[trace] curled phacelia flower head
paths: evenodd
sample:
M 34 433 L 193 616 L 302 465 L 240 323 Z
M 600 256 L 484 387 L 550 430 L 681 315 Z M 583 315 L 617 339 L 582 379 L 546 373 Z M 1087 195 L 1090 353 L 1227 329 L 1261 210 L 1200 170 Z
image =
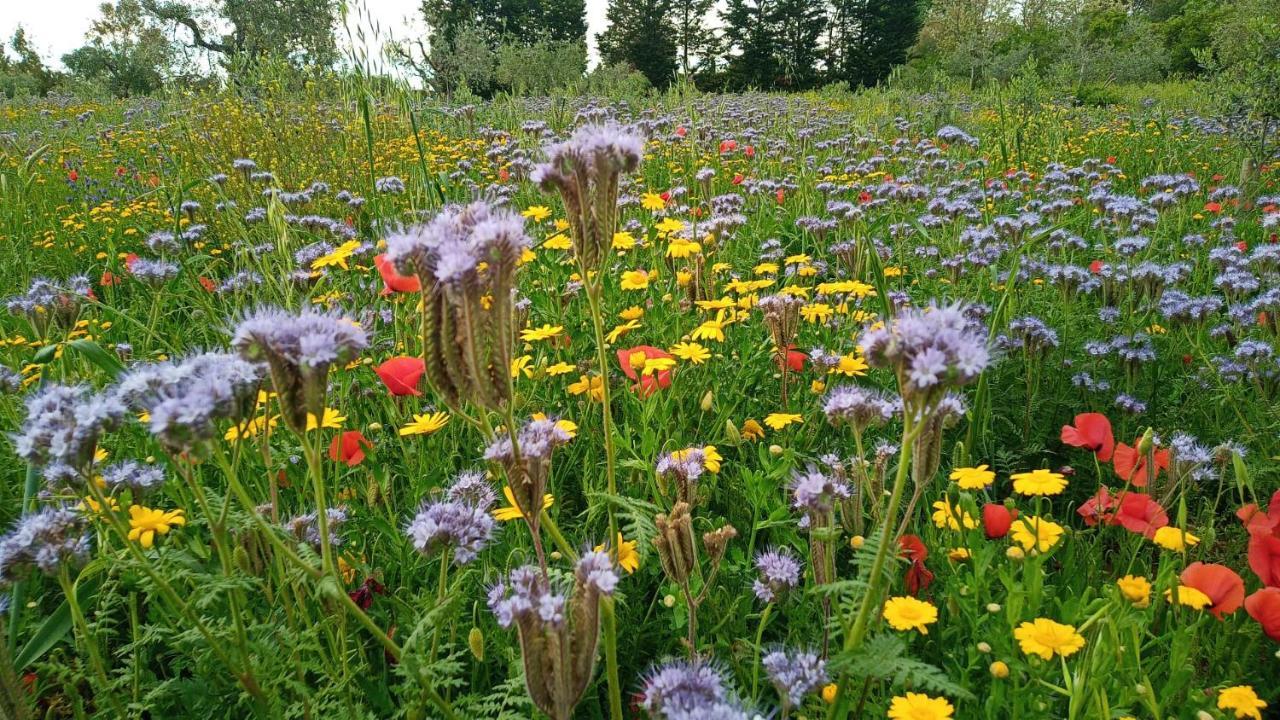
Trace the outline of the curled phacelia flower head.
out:
M 809 651 L 790 651 L 780 649 L 769 653 L 764 657 L 762 662 L 768 676 L 780 695 L 785 707 L 795 707 L 802 704 L 806 695 L 815 691 L 828 682 L 825 662 L 817 653 Z
M 973 382 L 986 367 L 990 360 L 985 334 L 973 324 L 960 305 L 940 306 L 932 305 L 923 309 L 906 308 L 883 327 L 865 331 L 859 342 L 870 365 L 892 369 L 898 377 L 900 391 L 905 403 L 929 405 L 938 400 L 947 389 Z
M 446 549 L 452 552 L 453 563 L 462 566 L 472 561 L 492 540 L 496 522 L 488 510 L 494 499 L 494 493 L 479 473 L 463 473 L 446 492 L 444 499 L 424 504 L 404 530 L 417 551 L 425 555 L 431 555 Z
M 304 432 L 308 413 L 320 418 L 323 411 L 328 371 L 332 365 L 345 363 L 355 358 L 368 344 L 367 334 L 359 325 L 334 313 L 309 310 L 294 314 L 278 309 L 266 308 L 251 313 L 235 327 L 232 343 L 245 359 L 254 362 L 266 362 L 281 405 L 282 413 L 290 428 L 299 433 Z
M 801 575 L 801 566 L 795 555 L 785 548 L 773 548 L 759 553 L 754 561 L 760 577 L 753 583 L 753 589 L 758 599 L 764 602 L 775 602 L 786 592 L 798 586 Z
M 192 453 L 217 436 L 216 422 L 220 420 L 240 421 L 252 411 L 263 376 L 263 366 L 230 353 L 211 352 L 197 354 L 180 360 L 138 365 L 125 374 L 113 388 L 114 397 L 131 409 L 149 414 L 148 429 L 171 452 Z
M 99 439 L 103 433 L 118 426 L 126 411 L 125 406 L 111 395 L 95 393 L 88 386 L 52 384 L 35 392 L 26 399 L 26 418 L 20 431 L 12 437 L 16 454 L 25 461 L 42 468 L 46 479 L 59 481 L 70 480 L 84 473 L 92 463 Z
M 51 576 L 65 565 L 79 565 L 87 559 L 89 550 L 88 520 L 85 516 L 71 508 L 47 507 L 20 519 L 7 534 L 0 536 L 0 587 L 5 587 L 24 578 L 34 569 Z

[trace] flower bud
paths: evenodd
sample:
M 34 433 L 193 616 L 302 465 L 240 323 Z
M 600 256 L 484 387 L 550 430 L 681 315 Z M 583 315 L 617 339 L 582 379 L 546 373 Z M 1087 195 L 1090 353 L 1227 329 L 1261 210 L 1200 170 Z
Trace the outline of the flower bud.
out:
M 703 396 L 700 403 L 700 409 L 704 412 L 709 412 L 713 409 L 714 399 L 714 395 L 712 390 L 708 390 Z
M 468 645 L 472 654 L 476 660 L 483 662 L 484 658 L 484 637 L 483 633 L 479 627 L 473 626 L 470 630 L 468 636 Z
M 1022 548 L 1015 546 L 1011 546 L 1006 551 L 1006 556 L 1010 559 L 1016 561 L 1020 561 L 1024 559 L 1026 555 Z
M 674 595 L 668 594 L 663 597 L 663 605 L 667 608 L 672 608 L 676 603 L 676 599 Z
M 986 606 L 987 611 L 992 614 L 1000 612 L 1002 608 L 1001 604 L 995 603 L 991 603 Z
M 822 687 L 821 694 L 823 701 L 828 704 L 832 704 L 835 702 L 838 691 L 838 685 L 834 683 L 829 683 Z
M 855 535 L 850 538 L 850 545 L 852 549 L 857 550 L 862 548 L 865 543 L 865 538 L 861 535 Z
M 725 426 L 725 433 L 730 443 L 736 445 L 741 443 L 743 439 L 740 432 L 737 427 L 731 419 L 726 419 Z
M 984 654 L 989 654 L 992 650 L 991 646 L 987 642 L 979 642 L 976 647 L 977 647 L 978 651 Z
M 1154 428 L 1148 427 L 1144 432 L 1138 442 L 1137 447 L 1140 456 L 1144 456 L 1150 452 L 1152 448 L 1154 440 Z
M 1003 679 L 1008 677 L 1010 671 L 1008 666 L 1005 662 L 996 660 L 989 665 L 989 670 L 992 676 L 997 679 Z
M 769 451 L 771 455 L 776 457 L 781 455 L 783 452 L 783 448 L 776 444 L 774 444 L 769 446 Z

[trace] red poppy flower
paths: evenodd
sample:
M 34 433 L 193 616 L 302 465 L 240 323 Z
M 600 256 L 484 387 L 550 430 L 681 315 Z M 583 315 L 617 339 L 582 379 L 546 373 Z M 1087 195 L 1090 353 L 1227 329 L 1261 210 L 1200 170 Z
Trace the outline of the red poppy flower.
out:
M 396 292 L 417 292 L 421 290 L 421 282 L 417 277 L 399 275 L 384 253 L 374 257 L 375 265 L 384 283 L 384 288 L 380 294 L 385 295 L 390 295 Z
M 869 203 L 873 198 L 870 192 L 864 190 L 859 193 L 858 201 L 862 204 Z
M 1064 425 L 1061 430 L 1061 441 L 1065 444 L 1086 449 L 1094 453 L 1101 462 L 1111 461 L 1115 446 L 1111 424 L 1106 416 L 1100 413 L 1083 413 L 1075 416 L 1074 421 L 1075 425 Z
M 198 279 L 200 284 L 206 291 L 211 293 L 216 292 L 217 286 L 212 279 L 205 276 L 200 276 Z
M 736 173 L 731 181 L 733 185 L 740 185 L 746 178 L 740 173 Z
M 504 168 L 499 170 L 498 176 L 500 182 L 507 182 L 510 178 L 510 173 L 508 169 Z
M 1089 269 L 1091 273 L 1095 274 L 1099 274 L 1105 266 L 1101 260 L 1093 260 L 1089 265 Z
M 421 392 L 416 388 L 425 370 L 425 363 L 421 358 L 405 356 L 390 358 L 378 366 L 374 370 L 393 396 L 420 396 Z
M 1272 587 L 1280 587 L 1280 536 L 1260 531 L 1251 531 L 1248 549 L 1248 559 L 1251 570 L 1257 575 L 1265 586 Z
M 904 535 L 899 538 L 900 549 L 900 556 L 911 562 L 904 578 L 905 587 L 911 595 L 916 595 L 929 586 L 935 578 L 934 574 L 928 570 L 924 563 L 928 556 L 928 551 L 922 540 L 916 535 Z
M 105 270 L 100 279 L 100 286 L 107 287 L 121 284 L 121 279 L 109 270 Z
M 997 539 L 1005 537 L 1008 533 L 1013 521 L 1017 516 L 1017 510 L 1011 510 L 1002 504 L 988 503 L 982 507 L 982 516 L 985 536 L 989 539 Z
M 73 170 L 69 171 L 68 176 L 68 180 L 73 183 L 77 182 L 79 177 L 77 171 L 73 169 Z
M 333 461 L 345 463 L 348 467 L 354 467 L 363 462 L 366 456 L 364 450 L 372 450 L 373 444 L 357 430 L 346 431 L 335 437 L 329 448 L 329 456 Z
M 1245 599 L 1244 604 L 1247 613 L 1262 626 L 1264 633 L 1273 640 L 1280 642 L 1280 588 L 1269 587 L 1258 590 Z
M 648 374 L 640 374 L 647 360 L 662 359 L 674 359 L 673 356 L 657 348 L 646 345 L 640 345 L 630 348 L 617 350 L 617 357 L 624 373 L 629 379 L 636 381 L 633 390 L 643 397 L 648 397 L 658 390 L 670 387 L 671 383 L 671 370 L 664 369 Z
M 780 205 L 785 202 L 785 189 L 778 189 L 775 193 L 776 202 Z
M 678 126 L 675 131 L 676 135 L 683 138 L 687 136 L 688 130 L 683 126 Z
M 1246 241 L 1240 241 L 1235 244 L 1236 248 L 1242 252 L 1247 252 L 1249 248 Z
M 363 610 L 367 610 L 372 606 L 375 594 L 385 594 L 385 587 L 374 578 L 367 578 L 360 587 L 349 593 L 349 597 Z
M 1077 509 L 1077 513 L 1082 517 L 1087 526 L 1094 527 L 1100 522 L 1111 523 L 1118 500 L 1110 494 L 1108 486 L 1100 486 L 1094 495 Z
M 1262 511 L 1257 504 L 1251 503 L 1240 508 L 1236 513 L 1250 533 L 1257 531 L 1272 534 L 1280 535 L 1280 490 L 1277 490 L 1270 499 L 1267 511 Z
M 1223 565 L 1195 562 L 1185 568 L 1181 575 L 1181 583 L 1199 590 L 1211 599 L 1212 604 L 1206 609 L 1219 619 L 1223 619 L 1223 615 L 1232 613 L 1239 609 L 1244 599 L 1244 584 L 1242 578 L 1231 569 Z
M 791 372 L 799 372 L 803 371 L 807 357 L 805 353 L 796 349 L 796 345 L 792 344 L 787 347 L 786 360 L 787 369 Z M 781 365 L 781 363 L 775 354 L 774 358 L 775 364 Z
M 127 269 L 132 272 L 134 264 L 138 261 L 139 257 L 136 253 L 128 253 L 125 258 L 124 263 Z
M 746 157 L 751 158 L 755 156 L 755 151 L 754 146 L 748 145 L 744 150 L 744 154 Z
M 720 142 L 719 147 L 719 152 L 722 154 L 736 149 L 737 145 L 736 140 L 725 140 Z
M 1117 157 L 1113 155 L 1112 156 L 1108 156 L 1107 161 L 1108 164 L 1112 164 L 1113 166 L 1117 161 Z
M 1117 509 L 1109 523 L 1123 526 L 1126 530 L 1143 535 L 1148 538 L 1153 537 L 1156 530 L 1169 524 L 1168 515 L 1159 503 L 1146 494 L 1130 492 L 1122 494 Z
M 659 195 L 664 202 L 670 201 L 671 197 L 671 191 L 665 191 Z
M 1118 477 L 1136 487 L 1146 487 L 1148 479 L 1147 457 L 1135 448 L 1120 442 L 1116 447 L 1113 456 L 1113 467 Z M 1155 467 L 1152 477 L 1157 477 L 1162 469 L 1167 470 L 1169 466 L 1170 454 L 1167 449 L 1159 449 L 1154 452 Z

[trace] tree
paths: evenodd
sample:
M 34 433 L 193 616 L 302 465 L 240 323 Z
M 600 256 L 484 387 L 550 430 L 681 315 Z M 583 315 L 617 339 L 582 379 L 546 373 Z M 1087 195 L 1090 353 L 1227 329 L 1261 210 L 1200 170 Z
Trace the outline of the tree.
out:
M 716 0 L 675 0 L 673 16 L 677 52 L 681 74 L 687 76 L 701 70 L 714 69 L 714 59 L 717 42 L 714 31 L 707 26 L 707 17 Z
M 848 82 L 852 86 L 872 86 L 884 80 L 893 68 L 905 62 L 908 51 L 916 41 L 921 26 L 921 9 L 913 0 L 836 0 L 831 21 L 829 69 L 833 78 Z
M 334 35 L 337 0 L 140 0 L 142 7 L 150 16 L 171 26 L 183 28 L 190 36 L 189 45 L 220 57 L 223 63 L 229 65 L 244 59 L 254 60 L 269 55 L 285 59 L 296 67 L 328 67 L 338 59 Z
M 778 64 L 776 54 L 776 41 L 773 27 L 775 0 L 728 0 L 721 16 L 724 37 L 729 49 L 728 66 L 728 86 L 734 89 L 743 89 L 748 87 L 773 88 L 778 75 Z
M 490 46 L 496 50 L 500 45 L 510 43 L 531 45 L 542 41 L 561 42 L 585 42 L 587 32 L 584 0 L 422 0 L 420 10 L 430 30 L 432 43 L 451 41 L 458 28 L 467 25 L 476 25 L 487 36 Z
M 16 55 L 16 59 L 10 59 L 0 45 L 0 92 L 8 97 L 31 94 L 36 95 L 45 95 L 60 79 L 59 74 L 48 68 L 32 45 L 23 27 L 19 26 L 10 39 L 10 47 Z
M 677 67 L 675 29 L 671 21 L 672 0 L 612 0 L 607 11 L 608 28 L 597 36 L 600 55 L 606 64 L 627 64 L 642 73 L 654 87 L 664 87 L 671 83 Z
M 772 25 L 775 36 L 774 44 L 779 72 L 779 84 L 788 89 L 802 89 L 814 86 L 820 77 L 819 61 L 823 54 L 819 43 L 827 22 L 826 8 L 823 3 L 816 3 L 809 0 L 776 0 L 771 16 Z
M 124 96 L 151 93 L 161 87 L 174 59 L 174 50 L 159 24 L 145 14 L 139 0 L 119 0 L 114 4 L 107 2 L 100 6 L 101 17 L 93 22 L 87 35 L 88 42 L 83 46 L 63 56 L 63 63 L 76 76 L 102 83 L 115 95 Z

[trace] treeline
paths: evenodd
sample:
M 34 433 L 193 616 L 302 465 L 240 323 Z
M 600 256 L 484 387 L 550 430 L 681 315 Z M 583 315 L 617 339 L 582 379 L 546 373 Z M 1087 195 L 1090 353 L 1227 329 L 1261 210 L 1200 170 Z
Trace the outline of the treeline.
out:
M 1280 0 L 649 0 L 609 0 L 606 28 L 593 37 L 600 61 L 588 73 L 588 31 L 584 0 L 422 0 L 419 11 L 427 33 L 382 43 L 383 61 L 441 94 L 542 94 L 565 87 L 579 90 L 663 88 L 680 81 L 708 91 L 801 90 L 840 82 L 852 88 L 878 85 L 895 73 L 899 83 L 923 87 L 960 82 L 976 87 L 1031 73 L 1060 87 L 1084 88 L 1219 73 L 1251 52 L 1269 53 L 1267 40 L 1255 51 L 1241 50 L 1240 36 L 1280 37 Z M 0 54 L 0 93 L 10 96 L 92 88 L 118 95 L 149 94 L 170 85 L 222 83 L 270 62 L 300 75 L 348 71 L 354 62 L 337 39 L 351 23 L 340 15 L 361 3 L 332 0 L 113 0 L 103 3 L 82 47 L 60 58 L 67 71 L 53 71 L 20 28 Z

